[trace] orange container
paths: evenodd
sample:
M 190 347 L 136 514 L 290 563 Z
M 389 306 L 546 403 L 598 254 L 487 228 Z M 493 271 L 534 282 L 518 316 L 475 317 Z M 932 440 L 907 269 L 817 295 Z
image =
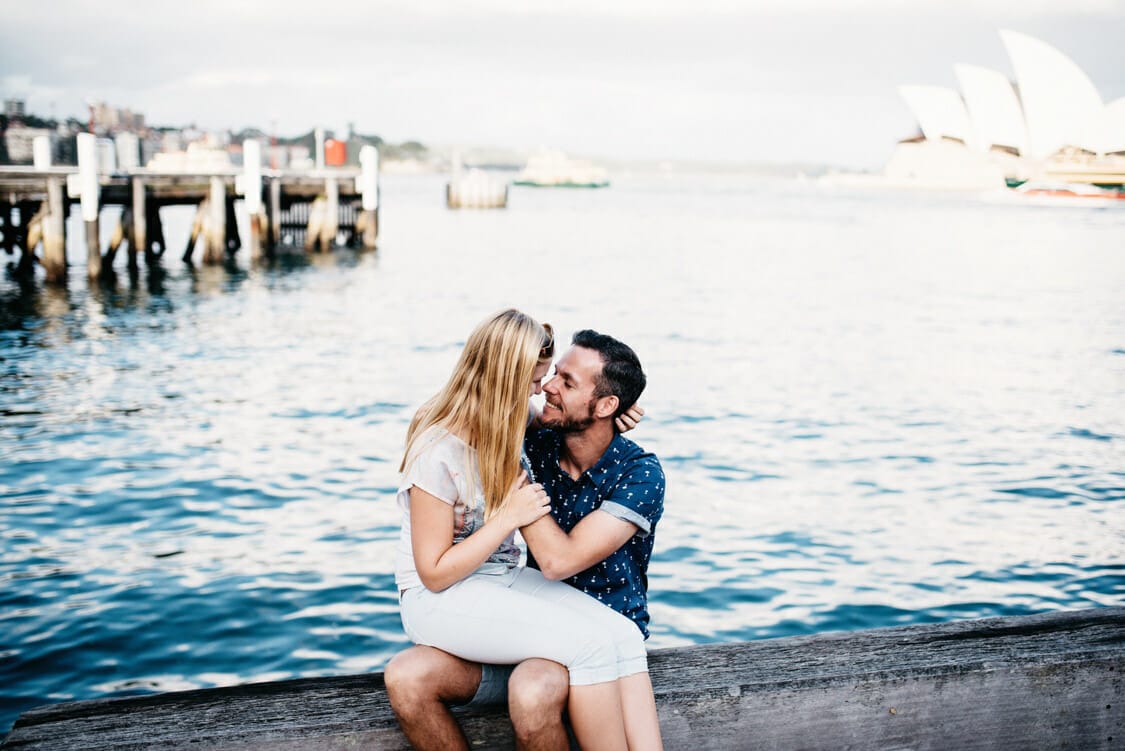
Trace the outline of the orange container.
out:
M 328 166 L 343 166 L 346 162 L 346 143 L 335 139 L 328 139 L 325 143 L 325 164 Z

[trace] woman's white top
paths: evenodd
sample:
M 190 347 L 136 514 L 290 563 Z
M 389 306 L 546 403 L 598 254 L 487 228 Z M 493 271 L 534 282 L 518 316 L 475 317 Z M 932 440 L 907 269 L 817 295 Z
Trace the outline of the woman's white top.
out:
M 396 585 L 400 591 L 422 585 L 414 563 L 411 541 L 410 488 L 417 487 L 453 507 L 454 517 L 453 544 L 459 543 L 483 525 L 485 502 L 480 479 L 476 451 L 455 435 L 441 426 L 431 426 L 419 436 L 408 459 L 397 495 L 397 501 L 402 511 L 402 523 L 396 558 Z M 515 544 L 513 531 L 473 574 L 504 574 L 519 564 L 521 549 Z

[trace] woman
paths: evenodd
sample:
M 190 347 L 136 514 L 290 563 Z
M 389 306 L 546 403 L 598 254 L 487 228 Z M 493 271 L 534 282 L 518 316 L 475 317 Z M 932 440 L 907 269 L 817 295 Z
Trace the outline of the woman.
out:
M 630 620 L 566 584 L 546 580 L 537 570 L 520 567 L 514 532 L 549 512 L 549 500 L 539 484 L 528 484 L 520 466 L 522 441 L 529 417 L 529 396 L 536 392 L 551 357 L 550 333 L 532 319 L 516 310 L 505 310 L 474 329 L 445 387 L 418 411 L 409 429 L 398 498 L 404 514 L 396 571 L 404 629 L 415 643 L 436 647 L 471 661 L 506 664 L 535 657 L 553 660 L 569 668 L 571 685 L 569 708 L 571 724 L 582 748 L 627 749 L 619 679 L 647 671 L 647 657 L 640 632 Z

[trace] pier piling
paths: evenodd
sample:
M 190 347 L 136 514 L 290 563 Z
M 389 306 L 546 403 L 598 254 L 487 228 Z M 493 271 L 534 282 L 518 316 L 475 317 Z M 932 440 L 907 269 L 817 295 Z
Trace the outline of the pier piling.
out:
M 65 230 L 66 206 L 62 181 L 60 177 L 49 177 L 46 183 L 48 212 L 43 224 L 43 263 L 46 273 L 46 280 L 50 283 L 66 283 Z
M 167 244 L 164 236 L 162 223 L 159 211 L 159 204 L 151 196 L 146 196 L 145 203 L 145 217 L 146 233 L 143 245 L 146 257 L 146 265 L 150 268 L 154 267 L 167 249 Z M 155 249 L 158 245 L 160 249 L 158 253 Z
M 86 233 L 87 255 L 87 275 L 92 279 L 101 276 L 103 269 L 99 235 L 100 191 L 97 168 L 97 153 L 96 138 L 92 134 L 84 133 L 77 136 L 77 144 L 81 211 Z
M 221 264 L 225 258 L 226 244 L 226 200 L 225 183 L 222 178 L 214 176 L 210 178 L 209 206 L 203 221 L 204 253 L 203 259 L 204 263 L 210 265 Z
M 46 202 L 41 202 L 32 214 L 34 203 L 30 201 L 24 201 L 19 203 L 21 222 L 17 237 L 17 243 L 21 250 L 20 260 L 17 267 L 19 276 L 27 276 L 33 272 L 36 260 L 35 251 L 42 237 L 42 223 L 48 209 Z
M 199 237 L 202 234 L 205 218 L 209 210 L 209 198 L 204 198 L 197 206 L 193 219 L 187 243 L 182 258 L 185 263 L 191 264 L 194 250 Z
M 361 210 L 356 221 L 356 232 L 362 235 L 362 246 L 366 249 L 375 249 L 378 229 L 378 212 L 379 190 L 378 180 L 379 160 L 378 150 L 373 146 L 367 145 L 361 148 L 359 159 L 361 167 L 360 183 L 361 203 Z
M 131 181 L 130 205 L 132 210 L 133 220 L 129 237 L 129 268 L 132 273 L 138 270 L 138 255 L 143 247 L 146 251 L 146 263 L 148 262 L 147 243 L 147 211 L 144 180 L 135 176 Z
M 262 235 L 263 223 L 262 181 L 261 166 L 261 148 L 258 140 L 248 139 L 243 145 L 244 172 L 243 177 L 244 206 L 248 218 L 249 236 L 248 240 L 251 260 L 256 261 L 263 256 L 263 239 Z
M 270 253 L 281 243 L 281 183 L 277 178 L 270 180 L 269 187 L 270 202 L 269 209 Z
M 325 203 L 322 214 L 323 220 L 321 228 L 319 247 L 321 253 L 327 253 L 335 243 L 339 228 L 339 187 L 335 178 L 326 178 L 325 183 Z

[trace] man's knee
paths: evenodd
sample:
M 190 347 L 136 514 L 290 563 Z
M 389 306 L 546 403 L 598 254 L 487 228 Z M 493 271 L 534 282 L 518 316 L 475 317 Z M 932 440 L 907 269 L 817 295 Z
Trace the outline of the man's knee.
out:
M 388 695 L 393 705 L 397 705 L 401 701 L 413 704 L 421 694 L 433 691 L 433 683 L 429 680 L 433 672 L 432 660 L 428 654 L 431 648 L 414 646 L 395 655 L 384 670 L 384 681 Z
M 421 706 L 428 702 L 451 700 L 465 700 L 465 693 L 470 699 L 479 684 L 479 666 L 475 666 L 440 650 L 425 646 L 413 646 L 394 656 L 384 670 L 384 680 L 388 696 L 395 711 L 401 713 Z M 475 685 L 473 681 L 474 668 L 476 672 Z
M 546 659 L 530 659 L 518 665 L 509 680 L 509 713 L 518 736 L 522 731 L 534 732 L 543 726 L 559 722 L 569 696 L 569 673 L 563 665 Z

